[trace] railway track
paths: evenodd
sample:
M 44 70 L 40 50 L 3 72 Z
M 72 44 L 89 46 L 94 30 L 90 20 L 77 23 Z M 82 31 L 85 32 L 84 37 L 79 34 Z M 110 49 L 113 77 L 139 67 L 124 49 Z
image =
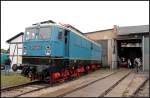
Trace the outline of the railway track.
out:
M 122 72 L 121 71 L 117 72 L 106 77 L 99 79 L 88 84 L 80 87 L 76 89 L 65 93 L 58 96 L 56 97 L 102 97 L 108 93 L 110 91 L 117 85 L 125 78 L 131 73 L 131 71 L 125 72 L 127 71 Z M 109 81 L 110 83 L 111 84 L 107 84 L 106 81 Z M 102 86 L 100 87 L 98 89 L 98 86 Z M 121 74 L 123 75 L 118 75 Z
M 84 86 L 81 86 L 81 87 L 71 91 L 65 93 L 58 96 L 56 97 L 108 97 L 106 96 L 112 97 L 110 96 L 115 97 L 122 97 L 124 92 L 128 90 L 130 91 L 125 95 L 129 96 L 134 95 L 134 92 L 140 88 L 143 83 L 145 83 L 148 78 L 143 75 L 137 74 L 132 71 L 121 71 L 123 72 L 118 72 L 114 74 L 108 76 L 104 78 L 97 80 L 94 82 L 88 84 Z
M 84 85 L 77 88 L 69 91 L 69 92 L 64 93 L 57 96 L 55 97 L 64 97 L 69 94 L 77 91 L 90 85 L 98 81 L 102 80 L 111 76 L 112 75 L 117 73 L 118 72 L 113 72 L 115 73 L 112 73 L 108 75 L 97 79 Z
M 138 88 L 140 89 L 137 89 L 132 97 L 149 97 L 149 79 L 148 79 Z
M 22 84 L 15 86 L 5 88 L 1 89 L 1 97 L 18 97 L 25 94 L 40 90 L 51 86 L 51 85 L 48 84 L 40 81 L 35 81 L 33 82 Z
M 52 86 L 50 85 L 39 81 L 35 81 L 35 82 L 28 83 L 20 85 L 15 86 L 2 89 L 1 90 L 1 96 L 4 97 L 17 97 L 26 96 L 27 93 L 27 95 L 31 93 L 31 94 L 35 95 L 33 94 L 37 92 L 36 91 L 40 92 L 43 88 L 43 90 Z M 115 72 L 111 74 L 117 73 Z M 109 76 L 108 74 L 106 77 Z M 102 78 L 104 78 L 103 76 Z M 57 83 L 56 85 L 58 85 Z M 53 86 L 55 86 L 54 84 Z
M 23 86 L 18 87 L 14 88 L 10 88 L 6 89 L 6 88 L 1 90 L 2 94 L 2 97 L 16 97 L 27 96 L 29 95 L 30 97 L 32 94 L 33 98 L 35 94 L 39 92 L 39 93 L 42 92 L 46 88 L 53 92 L 49 92 L 49 94 L 51 95 L 50 93 L 54 93 L 52 95 L 53 95 L 56 97 L 94 97 L 106 97 L 107 95 L 112 93 L 112 92 L 117 86 L 120 87 L 119 85 L 121 85 L 125 83 L 128 84 L 124 81 L 128 81 L 129 78 L 130 80 L 132 76 L 133 79 L 133 75 L 134 75 L 131 70 L 119 70 L 121 71 L 114 72 L 108 75 L 106 75 L 100 78 L 100 77 L 91 81 L 87 82 L 89 83 L 81 83 L 81 85 L 75 85 L 78 87 L 76 87 L 73 85 L 62 88 L 55 90 L 55 88 L 49 88 L 51 85 L 45 83 L 39 82 L 37 82 L 26 84 Z M 127 88 L 124 86 L 120 89 L 124 90 L 122 88 Z M 53 96 L 45 96 L 47 97 L 51 97 Z M 107 80 L 107 84 L 106 82 Z M 53 91 L 54 89 L 54 92 Z
M 50 84 L 39 81 L 32 81 L 34 82 L 26 83 L 18 85 L 5 88 L 2 88 L 1 91 L 1 96 L 4 97 L 19 97 L 23 95 L 25 95 L 29 93 L 30 95 L 30 93 L 34 93 L 35 91 L 39 91 L 43 89 L 51 87 L 52 85 L 50 85 Z M 53 86 L 58 85 L 60 84 L 58 83 L 54 84 L 53 83 Z
M 32 81 L 34 82 L 25 83 L 18 85 L 7 87 L 1 88 L 1 92 L 3 92 L 15 89 L 21 87 L 22 87 L 33 84 L 39 83 L 41 81 Z

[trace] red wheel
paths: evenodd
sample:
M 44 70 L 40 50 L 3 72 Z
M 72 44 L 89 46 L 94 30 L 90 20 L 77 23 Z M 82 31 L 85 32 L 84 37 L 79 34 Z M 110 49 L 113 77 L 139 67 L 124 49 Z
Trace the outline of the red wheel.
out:
M 100 68 L 101 67 L 100 64 L 97 64 L 97 68 Z
M 94 70 L 96 69 L 96 65 L 94 64 L 91 65 L 93 71 Z

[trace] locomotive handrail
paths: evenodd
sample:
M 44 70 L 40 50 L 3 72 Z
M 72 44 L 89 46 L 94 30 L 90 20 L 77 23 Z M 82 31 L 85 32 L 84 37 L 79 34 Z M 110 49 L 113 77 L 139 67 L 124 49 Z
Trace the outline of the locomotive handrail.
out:
M 53 24 L 57 23 L 51 20 L 46 20 L 48 21 L 44 21 L 39 23 L 31 24 L 34 25 L 42 24 L 49 23 L 55 23 Z

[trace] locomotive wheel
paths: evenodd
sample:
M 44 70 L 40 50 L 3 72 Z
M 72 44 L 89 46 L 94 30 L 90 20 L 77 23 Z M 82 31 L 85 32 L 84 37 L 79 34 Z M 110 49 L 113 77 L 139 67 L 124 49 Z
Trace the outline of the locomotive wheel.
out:
M 5 68 L 5 66 L 3 65 L 1 65 L 1 70 L 4 70 Z
M 17 64 L 13 64 L 12 69 L 13 71 L 17 71 L 18 67 L 17 68 Z
M 97 66 L 98 69 L 101 67 L 99 63 Z
M 97 65 L 93 64 L 91 66 L 92 71 L 95 71 L 96 70 L 96 66 Z
M 85 67 L 86 71 L 84 72 L 89 73 L 90 69 L 90 66 L 87 66 Z

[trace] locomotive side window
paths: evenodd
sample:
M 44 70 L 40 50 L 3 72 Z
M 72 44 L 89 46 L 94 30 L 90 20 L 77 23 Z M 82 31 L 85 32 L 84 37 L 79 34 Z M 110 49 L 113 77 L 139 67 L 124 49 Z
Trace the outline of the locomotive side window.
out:
M 93 44 L 91 42 L 91 50 L 93 50 Z
M 62 35 L 63 35 L 61 31 L 58 33 L 58 39 L 61 40 L 62 40 Z
M 58 33 L 58 39 L 61 40 L 63 39 L 64 31 L 65 30 L 61 29 L 60 30 Z

